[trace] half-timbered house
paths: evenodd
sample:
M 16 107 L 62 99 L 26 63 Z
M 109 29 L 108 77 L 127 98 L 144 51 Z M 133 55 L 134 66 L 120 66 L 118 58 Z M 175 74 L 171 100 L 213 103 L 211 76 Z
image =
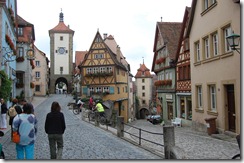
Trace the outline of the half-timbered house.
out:
M 177 117 L 183 118 L 182 119 L 182 124 L 190 126 L 191 125 L 192 115 L 192 111 L 191 90 L 191 85 L 190 64 L 190 52 L 189 41 L 189 37 L 190 36 L 186 35 L 186 31 L 189 19 L 190 7 L 186 7 L 183 19 L 181 32 L 179 41 L 178 48 L 176 55 L 176 97 L 177 105 L 176 103 L 177 109 Z
M 120 61 L 124 58 L 121 57 L 119 46 L 116 53 L 113 52 L 104 41 L 98 30 L 89 50 L 81 64 L 81 74 L 82 78 L 81 82 L 82 88 L 82 98 L 91 96 L 95 99 L 99 99 L 103 101 L 110 100 L 114 103 L 113 108 L 118 116 L 123 116 L 126 123 L 128 120 L 128 81 L 129 77 L 128 68 Z
M 163 118 L 165 122 L 174 118 L 176 114 L 175 105 L 175 65 L 176 53 L 180 34 L 182 23 L 176 22 L 157 22 L 155 36 L 154 45 L 153 49 L 154 55 L 152 66 L 152 71 L 156 74 L 158 79 L 154 84 L 157 88 L 157 97 L 159 101 L 158 103 L 163 111 Z

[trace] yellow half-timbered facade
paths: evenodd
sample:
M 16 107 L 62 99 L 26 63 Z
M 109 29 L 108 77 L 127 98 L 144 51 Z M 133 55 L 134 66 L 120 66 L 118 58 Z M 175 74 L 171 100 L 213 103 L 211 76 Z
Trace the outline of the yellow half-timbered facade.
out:
M 81 86 L 82 98 L 88 97 L 92 96 L 95 99 L 101 99 L 102 101 L 111 100 L 114 104 L 113 108 L 117 113 L 118 116 L 124 116 L 126 123 L 128 119 L 128 80 L 129 74 L 126 66 L 121 63 L 121 53 L 119 47 L 115 55 L 112 51 L 104 41 L 98 30 L 89 50 L 84 59 L 81 63 L 81 75 L 82 77 L 81 82 Z

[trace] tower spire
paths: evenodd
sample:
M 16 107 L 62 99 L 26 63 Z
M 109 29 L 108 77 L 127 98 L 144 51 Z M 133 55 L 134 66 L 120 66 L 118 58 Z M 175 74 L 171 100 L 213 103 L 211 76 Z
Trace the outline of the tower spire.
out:
M 62 11 L 62 7 L 61 9 L 61 13 L 59 15 L 59 22 L 63 22 L 63 16 L 64 18 Z

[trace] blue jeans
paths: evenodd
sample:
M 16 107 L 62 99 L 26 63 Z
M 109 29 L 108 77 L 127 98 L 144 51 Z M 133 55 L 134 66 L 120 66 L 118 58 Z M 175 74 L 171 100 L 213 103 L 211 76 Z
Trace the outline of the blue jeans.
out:
M 26 159 L 24 158 L 29 159 L 34 159 L 34 144 L 26 145 L 22 145 L 16 144 L 17 159 Z

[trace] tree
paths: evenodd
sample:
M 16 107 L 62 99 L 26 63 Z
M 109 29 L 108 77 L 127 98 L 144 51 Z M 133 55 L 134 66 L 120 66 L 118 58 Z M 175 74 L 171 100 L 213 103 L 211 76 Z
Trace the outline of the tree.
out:
M 6 73 L 2 70 L 0 72 L 1 83 L 0 90 L 0 97 L 4 99 L 6 101 L 8 101 L 10 97 L 10 92 L 11 94 L 12 86 L 11 88 L 12 83 L 11 79 L 9 79 Z

